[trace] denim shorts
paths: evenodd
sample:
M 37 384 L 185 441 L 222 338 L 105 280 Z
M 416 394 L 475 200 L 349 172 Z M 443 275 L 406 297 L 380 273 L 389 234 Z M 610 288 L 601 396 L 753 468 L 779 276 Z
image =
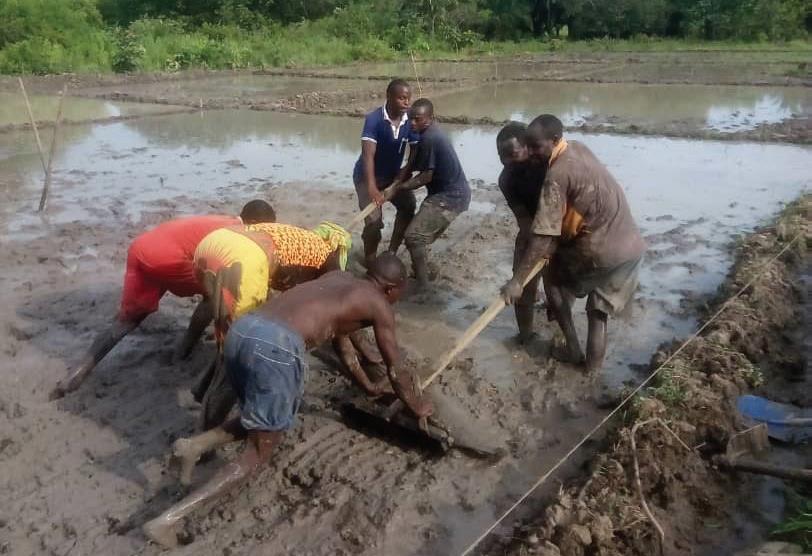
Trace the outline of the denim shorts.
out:
M 304 358 L 306 351 L 302 337 L 283 324 L 254 313 L 238 319 L 230 329 L 225 340 L 224 355 L 227 374 L 237 395 L 241 413 L 241 423 L 247 430 L 270 431 L 280 431 L 289 429 L 295 424 L 295 417 L 301 403 L 307 371 L 307 366 Z

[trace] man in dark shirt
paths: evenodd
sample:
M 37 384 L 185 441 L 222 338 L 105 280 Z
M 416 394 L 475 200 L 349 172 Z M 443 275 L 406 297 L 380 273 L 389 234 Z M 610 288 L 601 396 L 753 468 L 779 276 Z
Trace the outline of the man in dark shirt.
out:
M 408 82 L 396 78 L 387 87 L 385 105 L 366 115 L 361 136 L 362 152 L 354 167 L 353 179 L 359 202 L 359 208 L 363 209 L 373 201 L 380 207 L 385 201 L 382 191 L 393 183 L 402 181 L 406 176 L 401 169 L 407 144 L 410 145 L 410 160 L 419 137 L 412 131 L 408 121 L 408 111 L 411 100 L 411 91 Z M 405 231 L 415 214 L 416 202 L 413 191 L 397 191 L 390 199 L 397 211 L 389 246 L 390 252 L 396 252 L 402 243 Z M 375 259 L 383 228 L 382 211 L 378 208 L 366 219 L 362 236 L 367 264 Z
M 513 269 L 515 271 L 525 251 L 530 238 L 533 219 L 536 213 L 542 185 L 546 172 L 546 165 L 534 162 L 529 156 L 526 144 L 527 125 L 520 122 L 509 122 L 497 135 L 496 141 L 498 154 L 504 167 L 499 177 L 498 185 L 510 209 L 515 215 L 519 229 L 515 241 Z M 514 307 L 519 332 L 518 339 L 521 344 L 527 343 L 533 335 L 534 321 L 534 307 L 538 293 L 538 285 L 541 277 L 538 273 L 524 288 L 520 297 Z
M 452 221 L 469 207 L 471 196 L 470 188 L 455 151 L 449 139 L 434 121 L 433 105 L 428 99 L 418 99 L 413 105 L 410 112 L 411 128 L 420 135 L 417 153 L 413 165 L 406 165 L 407 176 L 414 170 L 420 173 L 397 186 L 399 191 L 412 191 L 425 185 L 428 194 L 405 233 L 405 242 L 411 257 L 415 276 L 421 289 L 428 287 L 427 249 L 448 227 Z
M 522 281 L 539 260 L 548 258 L 549 262 L 542 274 L 549 307 L 564 334 L 567 350 L 565 359 L 576 364 L 585 364 L 587 372 L 597 371 L 602 365 L 606 349 L 607 316 L 617 314 L 630 301 L 638 283 L 638 275 L 645 246 L 620 185 L 606 168 L 584 144 L 564 139 L 562 122 L 554 116 L 546 114 L 535 119 L 528 128 L 527 147 L 531 158 L 547 161 L 548 167 L 538 206 L 531 228 L 531 238 L 513 277 L 501 290 L 506 303 L 513 303 L 522 295 Z M 581 349 L 572 316 L 572 303 L 576 297 L 587 297 L 588 336 L 586 357 Z

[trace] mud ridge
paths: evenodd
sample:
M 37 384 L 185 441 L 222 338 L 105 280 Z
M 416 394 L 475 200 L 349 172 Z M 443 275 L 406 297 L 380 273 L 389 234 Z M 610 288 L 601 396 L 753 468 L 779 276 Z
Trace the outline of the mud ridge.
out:
M 713 311 L 758 273 L 761 277 L 725 310 L 703 333 L 663 369 L 653 385 L 638 397 L 611 434 L 609 447 L 592 462 L 584 481 L 564 487 L 555 500 L 538 518 L 523 526 L 524 536 L 510 547 L 510 555 L 647 555 L 660 553 L 658 534 L 642 510 L 633 480 L 633 453 L 630 440 L 633 424 L 655 418 L 662 419 L 672 431 L 657 423 L 641 427 L 636 434 L 637 454 L 644 497 L 665 532 L 664 555 L 700 554 L 700 548 L 717 547 L 717 553 L 727 553 L 718 524 L 713 531 L 707 523 L 728 524 L 757 479 L 721 472 L 710 463 L 710 456 L 723 451 L 729 436 L 743 428 L 736 418 L 735 399 L 743 393 L 752 391 L 796 373 L 803 348 L 786 331 L 802 328 L 803 294 L 797 282 L 809 241 L 809 212 L 812 196 L 806 195 L 783 212 L 774 226 L 754 232 L 737 249 L 737 262 L 723 286 Z M 809 390 L 795 382 L 793 402 L 809 404 Z M 663 347 L 652 360 L 652 370 L 663 362 L 677 345 Z M 801 235 L 779 260 L 770 260 L 797 236 Z M 798 399 L 798 391 L 805 391 L 805 399 Z

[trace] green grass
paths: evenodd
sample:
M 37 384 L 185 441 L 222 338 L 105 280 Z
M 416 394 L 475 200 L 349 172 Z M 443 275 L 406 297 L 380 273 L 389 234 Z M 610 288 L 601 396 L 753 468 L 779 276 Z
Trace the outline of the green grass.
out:
M 800 544 L 805 552 L 812 551 L 812 499 L 807 498 L 791 490 L 787 490 L 787 508 L 784 521 L 775 527 L 771 533 L 774 537 L 794 543 Z
M 0 73 L 41 73 L 130 71 L 139 72 L 174 71 L 197 68 L 222 69 L 329 66 L 365 61 L 371 62 L 407 59 L 412 52 L 421 60 L 563 53 L 619 52 L 661 52 L 665 53 L 703 51 L 726 52 L 743 60 L 768 58 L 772 61 L 801 62 L 812 56 L 812 43 L 805 41 L 782 43 L 703 42 L 642 37 L 634 40 L 605 39 L 582 41 L 561 40 L 483 41 L 464 33 L 454 39 L 455 44 L 431 38 L 419 32 L 409 33 L 397 29 L 384 38 L 359 30 L 337 28 L 337 22 L 327 19 L 285 26 L 272 25 L 249 31 L 232 25 L 205 25 L 191 29 L 176 21 L 159 19 L 138 20 L 125 29 L 98 30 L 51 38 L 31 38 L 7 44 L 0 50 Z

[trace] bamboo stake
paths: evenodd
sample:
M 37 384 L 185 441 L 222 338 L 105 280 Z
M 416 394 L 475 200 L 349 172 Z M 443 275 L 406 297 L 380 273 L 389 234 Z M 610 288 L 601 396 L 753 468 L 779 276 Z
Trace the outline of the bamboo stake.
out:
M 423 93 L 421 84 L 417 69 L 414 53 L 410 51 L 410 55 L 412 63 L 418 89 L 419 96 L 422 97 Z
M 64 101 L 67 90 L 67 83 L 63 88 L 58 105 L 56 120 L 55 122 L 48 161 L 45 173 L 45 179 L 42 194 L 39 205 L 39 212 L 43 212 L 47 204 L 47 199 L 51 182 L 52 168 L 56 147 L 58 134 L 62 119 Z
M 25 102 L 30 123 L 32 127 L 38 150 L 39 157 L 42 165 L 43 171 L 47 173 L 45 158 L 43 148 L 37 126 L 29 99 L 23 82 L 22 78 L 18 76 L 18 82 L 20 86 Z

